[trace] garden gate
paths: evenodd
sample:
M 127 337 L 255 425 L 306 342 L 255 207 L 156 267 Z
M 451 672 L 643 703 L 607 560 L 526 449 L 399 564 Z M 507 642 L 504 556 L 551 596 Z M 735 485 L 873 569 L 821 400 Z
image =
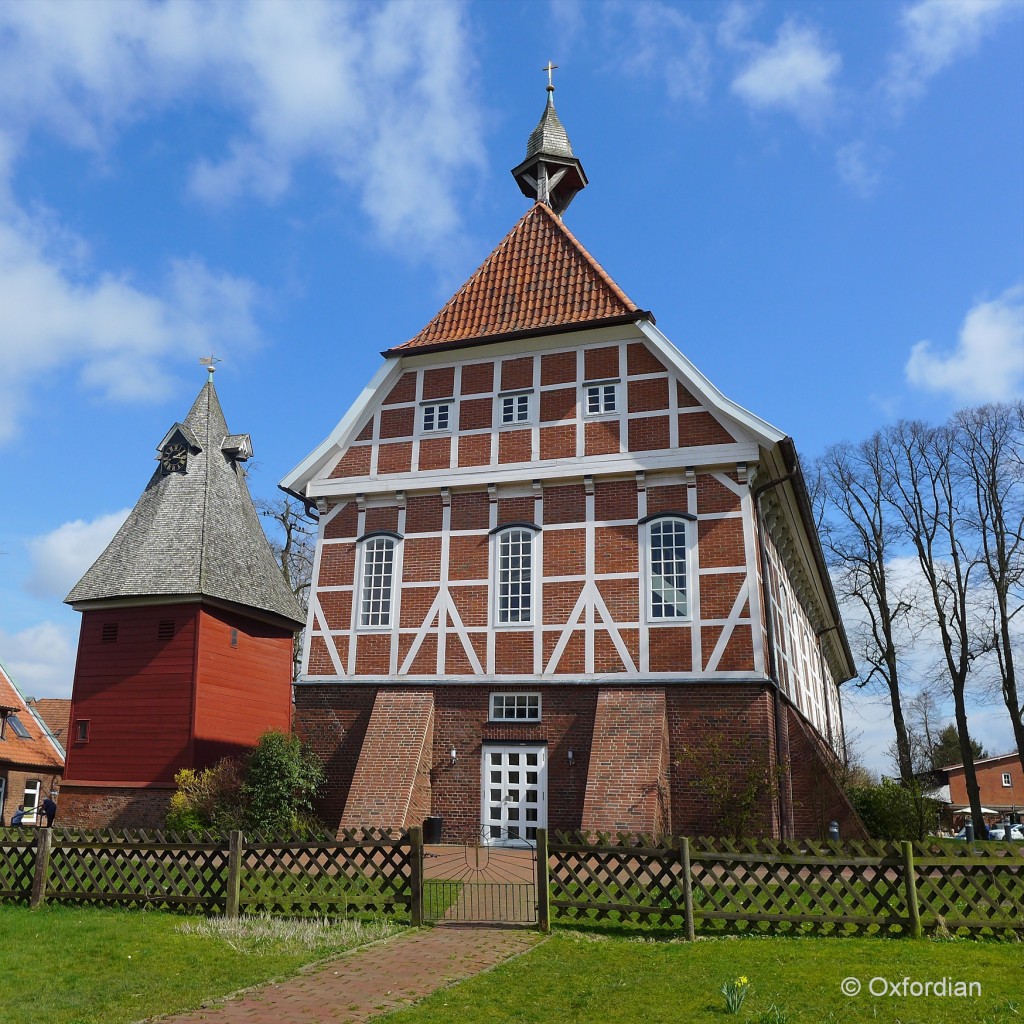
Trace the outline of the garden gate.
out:
M 475 843 L 464 845 L 427 845 L 423 847 L 423 915 L 425 920 L 473 923 L 509 923 L 536 924 L 538 920 L 537 893 L 537 851 L 536 844 L 503 834 L 495 840 L 489 827 L 487 837 L 482 834 Z

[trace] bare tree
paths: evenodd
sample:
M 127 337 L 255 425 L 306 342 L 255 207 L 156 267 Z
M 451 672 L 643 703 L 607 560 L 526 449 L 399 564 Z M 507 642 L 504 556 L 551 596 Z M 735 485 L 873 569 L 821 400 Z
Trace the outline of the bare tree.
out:
M 920 421 L 902 421 L 884 432 L 885 441 L 880 450 L 885 460 L 884 486 L 887 502 L 902 523 L 904 537 L 914 548 L 930 606 L 929 618 L 938 633 L 960 741 L 966 788 L 975 828 L 984 835 L 980 797 L 967 723 L 966 690 L 973 662 L 980 650 L 972 619 L 971 596 L 972 574 L 979 568 L 977 558 L 970 548 L 970 527 L 962 513 L 956 461 L 953 454 L 954 432 L 947 427 L 932 427 Z
M 316 522 L 307 515 L 304 506 L 286 494 L 272 501 L 261 499 L 254 502 L 259 515 L 270 521 L 273 527 L 269 540 L 287 584 L 297 598 L 303 609 L 307 610 L 315 554 L 317 527 Z M 301 662 L 302 632 L 296 635 L 293 650 L 293 678 L 297 678 Z
M 857 444 L 844 443 L 830 447 L 818 462 L 813 490 L 819 502 L 822 539 L 841 599 L 855 601 L 865 612 L 865 624 L 854 631 L 854 646 L 863 666 L 861 687 L 880 681 L 887 688 L 895 732 L 895 758 L 901 782 L 910 783 L 915 773 L 903 704 L 899 642 L 900 631 L 907 626 L 912 604 L 893 581 L 889 568 L 899 536 L 887 496 L 885 438 L 878 432 L 871 439 Z
M 1015 620 L 1024 606 L 1024 402 L 998 404 L 963 410 L 953 418 L 954 442 L 952 452 L 963 477 L 967 516 L 979 542 L 982 568 L 988 582 L 988 645 L 995 655 L 999 673 L 1001 694 L 1011 719 L 1019 758 L 1024 766 L 1024 698 L 1016 678 L 1015 648 L 1019 642 L 1014 633 Z

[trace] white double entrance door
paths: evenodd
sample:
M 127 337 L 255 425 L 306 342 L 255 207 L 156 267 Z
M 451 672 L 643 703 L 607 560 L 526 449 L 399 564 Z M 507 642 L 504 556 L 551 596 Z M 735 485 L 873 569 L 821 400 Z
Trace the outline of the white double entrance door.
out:
M 485 843 L 522 845 L 526 842 L 535 843 L 537 827 L 547 828 L 547 748 L 542 745 L 511 745 L 507 746 L 484 744 L 482 756 L 482 832 Z

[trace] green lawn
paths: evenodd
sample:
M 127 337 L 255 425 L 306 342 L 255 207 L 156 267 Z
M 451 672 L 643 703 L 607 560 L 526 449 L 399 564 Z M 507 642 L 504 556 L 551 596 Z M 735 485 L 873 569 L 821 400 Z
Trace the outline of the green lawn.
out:
M 888 939 L 736 938 L 700 940 L 694 943 L 644 941 L 629 937 L 557 932 L 548 942 L 506 965 L 433 996 L 417 1006 L 382 1018 L 389 1024 L 470 1024 L 527 1022 L 569 1024 L 712 1024 L 843 1024 L 873 1020 L 903 1024 L 1024 1024 L 1024 944 L 1014 943 Z M 924 982 L 945 977 L 982 983 L 980 999 L 866 995 L 869 980 L 880 975 L 897 982 L 905 976 Z M 726 1015 L 720 989 L 724 982 L 743 974 L 752 987 L 739 1016 Z M 851 976 L 861 979 L 866 993 L 851 999 L 840 992 L 840 982 Z
M 399 931 L 400 926 L 388 921 L 348 922 L 334 928 L 310 927 L 309 922 L 299 923 L 295 934 L 289 935 L 290 922 L 267 927 L 265 921 L 224 935 L 217 932 L 218 919 L 192 918 L 169 913 L 49 906 L 35 913 L 23 907 L 1 906 L 0 911 L 0 1021 L 21 1024 L 120 1024 L 159 1014 L 197 1007 L 207 1000 L 267 980 L 292 974 L 305 964 L 327 958 L 359 944 Z

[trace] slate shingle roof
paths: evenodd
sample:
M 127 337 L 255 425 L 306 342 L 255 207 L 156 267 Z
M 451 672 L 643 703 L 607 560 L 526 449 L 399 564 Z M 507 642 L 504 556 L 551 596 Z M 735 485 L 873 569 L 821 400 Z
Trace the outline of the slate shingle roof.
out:
M 463 286 L 417 336 L 385 354 L 400 354 L 415 349 L 458 346 L 489 341 L 521 331 L 555 329 L 569 325 L 595 325 L 634 314 L 645 315 L 622 291 L 551 210 L 542 203 L 535 203 Z
M 528 159 L 539 154 L 544 154 L 572 158 L 574 154 L 566 131 L 555 110 L 552 93 L 549 92 L 545 110 L 538 124 L 528 139 L 526 158 Z
M 58 748 L 46 735 L 46 730 L 29 708 L 22 694 L 1 664 L 0 667 L 0 707 L 14 709 L 18 720 L 29 734 L 28 739 L 16 736 L 9 722 L 5 731 L 5 737 L 0 743 L 0 764 L 17 765 L 29 768 L 44 768 L 59 772 L 63 771 L 64 759 Z
M 268 543 L 249 494 L 242 465 L 220 446 L 230 434 L 211 379 L 201 390 L 183 425 L 193 434 L 200 451 L 190 450 L 186 473 L 165 473 L 158 465 L 138 502 L 110 544 L 64 600 L 79 609 L 93 603 L 143 596 L 172 597 L 204 596 L 272 613 L 298 626 L 304 624 L 304 614 L 285 582 Z

